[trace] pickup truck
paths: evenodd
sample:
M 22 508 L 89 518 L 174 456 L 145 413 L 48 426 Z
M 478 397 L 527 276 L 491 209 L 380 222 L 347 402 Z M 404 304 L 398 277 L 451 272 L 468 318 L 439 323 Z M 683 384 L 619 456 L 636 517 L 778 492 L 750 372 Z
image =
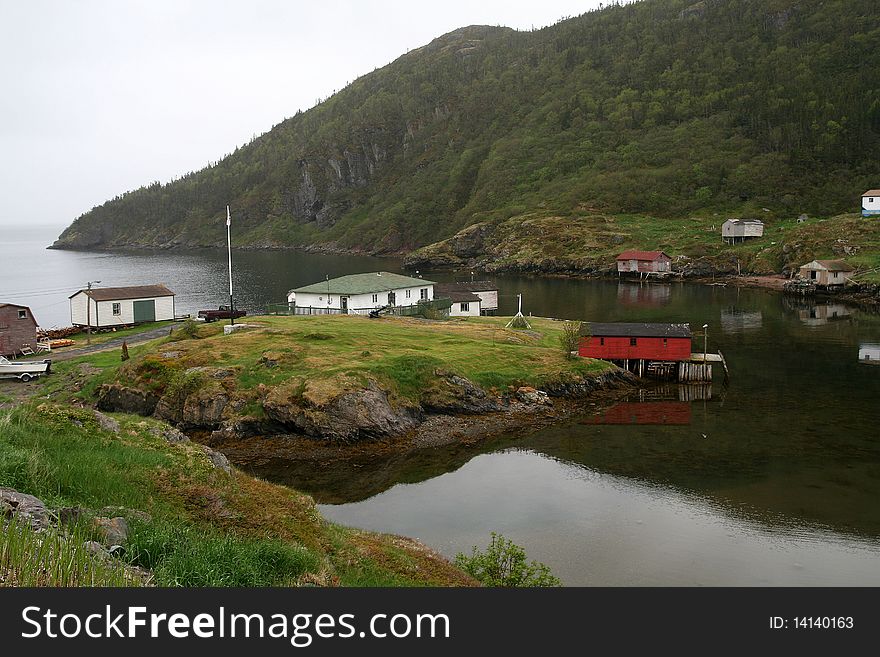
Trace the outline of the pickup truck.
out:
M 206 323 L 224 319 L 239 318 L 246 315 L 246 311 L 240 310 L 231 310 L 229 306 L 222 305 L 216 310 L 201 310 L 197 313 L 199 318 L 203 318 Z

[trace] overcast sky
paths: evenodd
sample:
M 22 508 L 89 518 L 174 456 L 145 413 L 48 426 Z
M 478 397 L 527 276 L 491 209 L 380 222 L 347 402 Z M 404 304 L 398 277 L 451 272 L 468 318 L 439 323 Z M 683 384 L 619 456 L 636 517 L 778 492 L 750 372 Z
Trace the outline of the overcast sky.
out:
M 306 110 L 353 80 L 458 27 L 475 24 L 501 25 L 526 30 L 552 24 L 562 17 L 579 15 L 600 4 L 597 0 L 442 0 L 438 1 L 268 0 L 0 0 L 0 223 L 13 224 L 66 224 L 87 210 L 120 193 L 157 180 L 164 182 L 217 160 L 301 109 Z

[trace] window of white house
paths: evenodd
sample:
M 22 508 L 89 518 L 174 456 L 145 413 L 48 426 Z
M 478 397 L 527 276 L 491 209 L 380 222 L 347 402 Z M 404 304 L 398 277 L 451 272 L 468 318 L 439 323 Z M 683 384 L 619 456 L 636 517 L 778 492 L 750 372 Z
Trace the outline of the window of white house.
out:
M 469 310 L 469 302 L 461 302 L 460 304 L 460 308 L 461 312 L 468 312 Z
M 121 315 L 121 303 L 113 303 L 112 306 L 112 312 L 113 316 L 117 316 Z
M 874 198 L 873 197 L 869 197 L 868 199 L 869 203 L 873 203 L 874 202 Z
M 405 292 L 406 299 L 407 298 L 411 298 L 411 291 L 412 290 L 408 289 Z
M 378 294 L 373 294 L 372 297 L 372 301 L 373 303 L 377 303 L 378 301 Z
M 423 300 L 427 300 L 428 298 L 428 290 L 427 288 L 424 288 L 420 289 L 420 299 Z
M 18 318 L 21 319 L 26 319 L 27 317 L 27 311 L 25 310 L 19 310 L 18 313 Z

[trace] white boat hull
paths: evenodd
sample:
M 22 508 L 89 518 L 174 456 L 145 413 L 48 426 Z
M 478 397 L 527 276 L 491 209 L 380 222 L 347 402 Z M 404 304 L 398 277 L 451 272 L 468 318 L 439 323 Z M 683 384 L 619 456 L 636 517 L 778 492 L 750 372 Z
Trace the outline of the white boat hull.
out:
M 46 373 L 50 372 L 51 360 L 46 359 L 41 361 L 10 361 L 0 355 L 0 377 L 14 377 L 26 381 Z

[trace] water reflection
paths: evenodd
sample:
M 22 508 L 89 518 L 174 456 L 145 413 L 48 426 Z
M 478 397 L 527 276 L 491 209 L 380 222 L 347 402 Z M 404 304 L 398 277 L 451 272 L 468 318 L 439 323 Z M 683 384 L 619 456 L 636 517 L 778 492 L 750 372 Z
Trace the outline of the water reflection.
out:
M 721 309 L 720 322 L 722 331 L 726 333 L 739 333 L 747 331 L 755 331 L 762 328 L 763 315 L 760 310 L 745 310 L 732 305 Z
M 415 536 L 450 556 L 475 546 L 486 546 L 490 530 L 502 533 L 524 547 L 530 557 L 546 562 L 566 585 L 620 585 L 727 586 L 808 585 L 877 586 L 880 582 L 877 545 L 807 525 L 785 526 L 737 514 L 734 507 L 668 487 L 606 473 L 527 450 L 509 450 L 478 456 L 457 470 L 415 486 L 401 484 L 363 503 L 319 508 L 331 520 L 366 528 Z
M 784 301 L 784 307 L 795 314 L 803 324 L 812 328 L 823 326 L 836 321 L 852 319 L 852 312 L 851 308 L 842 303 L 830 302 L 817 302 L 807 299 L 785 296 Z
M 670 302 L 672 293 L 672 289 L 671 285 L 658 283 L 632 283 L 622 282 L 618 284 L 617 301 L 625 306 L 658 307 Z
M 608 409 L 581 421 L 586 424 L 637 425 L 687 425 L 691 423 L 691 407 L 687 402 L 675 401 L 655 401 L 653 402 L 619 402 Z

